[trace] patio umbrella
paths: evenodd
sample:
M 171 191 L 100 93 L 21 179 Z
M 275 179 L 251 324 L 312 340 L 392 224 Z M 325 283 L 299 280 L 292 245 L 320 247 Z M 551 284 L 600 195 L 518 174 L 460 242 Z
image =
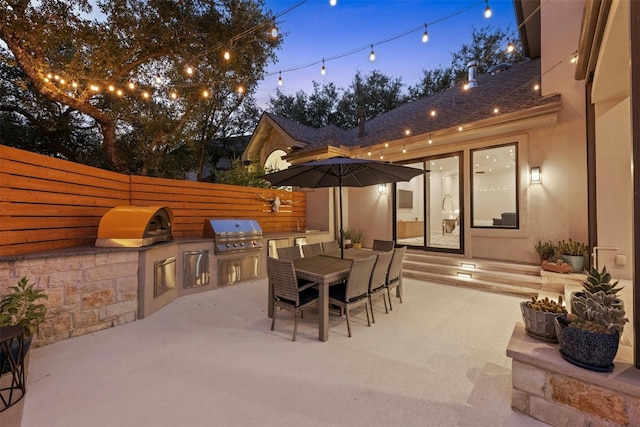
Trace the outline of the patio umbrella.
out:
M 276 186 L 294 186 L 312 188 L 339 187 L 340 236 L 341 256 L 344 256 L 343 234 L 342 187 L 363 187 L 372 185 L 408 181 L 414 177 L 429 171 L 379 161 L 341 157 L 334 157 L 327 159 L 307 162 L 299 165 L 294 165 L 284 170 L 260 176 Z

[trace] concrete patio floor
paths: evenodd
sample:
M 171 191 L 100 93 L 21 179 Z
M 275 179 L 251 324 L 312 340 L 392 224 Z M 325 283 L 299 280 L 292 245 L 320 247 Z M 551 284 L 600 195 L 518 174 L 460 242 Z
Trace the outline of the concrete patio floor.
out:
M 276 321 L 275 331 L 270 330 L 271 319 L 266 316 L 267 294 L 266 280 L 244 283 L 180 298 L 145 319 L 31 350 L 26 396 L 19 404 L 0 414 L 2 427 L 145 426 L 489 426 L 540 426 L 547 425 L 511 410 L 511 360 L 504 354 L 515 323 L 521 321 L 520 298 L 406 279 L 404 304 L 394 298 L 394 310 L 386 315 L 381 301 L 375 306 L 376 322 L 368 329 L 363 310 L 354 312 L 353 337 L 348 339 L 344 317 L 331 316 L 329 342 L 318 342 L 317 309 L 308 310 L 299 324 L 297 342 L 292 342 L 293 319 L 291 313 L 283 312 Z

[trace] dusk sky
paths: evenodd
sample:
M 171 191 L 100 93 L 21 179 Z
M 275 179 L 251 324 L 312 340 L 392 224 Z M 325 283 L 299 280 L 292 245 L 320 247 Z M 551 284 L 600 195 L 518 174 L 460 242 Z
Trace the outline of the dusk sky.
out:
M 358 70 L 365 76 L 375 69 L 393 77 L 401 77 L 404 85 L 414 85 L 421 79 L 422 71 L 447 66 L 451 63 L 451 54 L 458 51 L 463 44 L 470 42 L 472 29 L 489 26 L 493 29 L 500 28 L 514 37 L 518 36 L 512 0 L 488 0 L 493 15 L 488 19 L 483 16 L 486 6 L 485 0 L 422 1 L 415 0 L 337 0 L 337 6 L 331 6 L 328 0 L 307 0 L 278 19 L 280 32 L 284 34 L 283 46 L 278 52 L 278 63 L 267 68 L 268 75 L 261 85 L 257 94 L 258 105 L 264 106 L 279 87 L 284 94 L 293 94 L 298 90 L 312 93 L 312 80 L 321 84 L 333 82 L 338 88 L 347 87 Z M 266 6 L 277 15 L 302 2 L 293 0 L 265 0 Z M 429 36 L 427 44 L 421 41 L 426 22 Z M 375 62 L 370 60 L 371 43 L 376 56 Z M 325 57 L 326 75 L 319 73 Z M 282 75 L 283 85 L 278 87 L 279 71 Z M 309 64 L 315 64 L 293 71 L 288 70 Z M 329 59 L 343 54 L 347 55 L 337 59 Z M 385 41 L 398 36 L 395 40 Z

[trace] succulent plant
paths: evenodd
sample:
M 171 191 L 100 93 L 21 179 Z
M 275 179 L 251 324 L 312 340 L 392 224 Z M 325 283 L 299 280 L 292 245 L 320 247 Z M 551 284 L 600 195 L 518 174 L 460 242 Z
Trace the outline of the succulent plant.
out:
M 558 242 L 556 248 L 558 252 L 564 255 L 579 256 L 584 256 L 588 252 L 588 248 L 585 244 L 569 239 L 568 243 L 563 240 Z
M 556 313 L 560 314 L 567 313 L 566 309 L 563 305 L 563 301 L 562 296 L 559 296 L 559 300 L 557 302 L 546 297 L 543 299 L 539 299 L 535 296 L 531 296 L 531 301 L 526 302 L 528 307 L 534 310 L 545 312 Z
M 614 295 L 622 289 L 622 287 L 616 288 L 619 282 L 617 281 L 611 284 L 611 275 L 604 266 L 601 272 L 592 266 L 589 271 L 589 273 L 585 281 L 582 282 L 584 289 L 592 294 L 602 291 L 606 294 Z
M 567 316 L 572 322 L 576 326 L 595 332 L 608 333 L 621 332 L 625 323 L 629 321 L 625 317 L 625 310 L 612 306 L 616 300 L 615 294 L 608 294 L 601 290 L 593 293 L 585 289 L 584 295 L 576 295 L 574 304 L 580 307 L 583 317 L 579 317 L 571 314 Z
M 537 244 L 535 245 L 535 249 L 538 254 L 542 260 L 550 260 L 554 258 L 555 252 L 555 247 L 552 242 L 543 242 L 539 240 Z

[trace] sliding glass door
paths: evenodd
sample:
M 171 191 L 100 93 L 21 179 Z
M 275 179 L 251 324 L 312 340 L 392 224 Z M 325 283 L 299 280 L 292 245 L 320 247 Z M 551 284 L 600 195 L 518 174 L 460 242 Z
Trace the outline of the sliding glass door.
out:
M 422 248 L 433 251 L 459 253 L 463 253 L 463 225 L 461 161 L 462 153 L 452 153 L 444 156 L 432 157 L 406 166 L 429 170 L 430 172 L 415 178 L 409 182 L 398 183 L 396 187 L 396 238 L 398 244 Z

